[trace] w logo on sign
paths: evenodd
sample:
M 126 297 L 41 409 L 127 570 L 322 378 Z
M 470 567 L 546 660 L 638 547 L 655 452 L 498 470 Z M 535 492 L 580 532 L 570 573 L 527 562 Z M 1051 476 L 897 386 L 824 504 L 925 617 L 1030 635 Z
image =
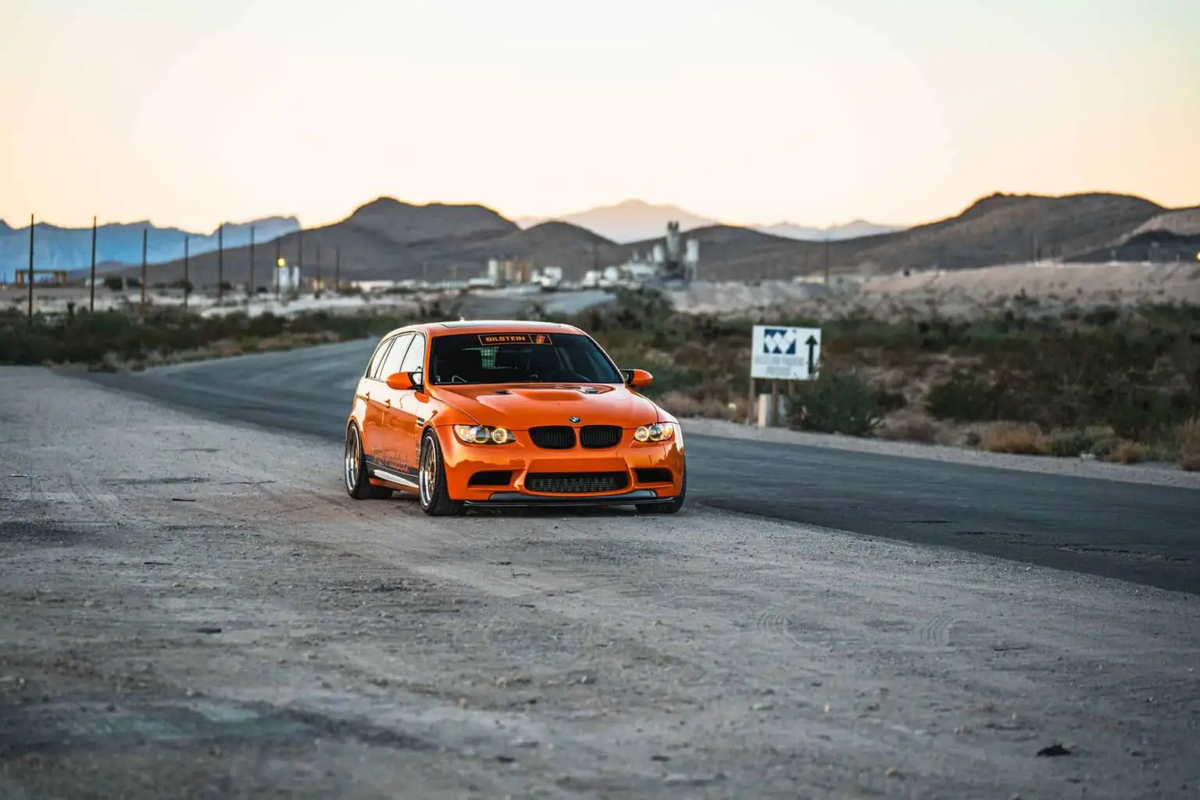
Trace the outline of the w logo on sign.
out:
M 763 334 L 763 352 L 770 354 L 776 354 L 795 355 L 798 338 L 794 329 L 784 329 L 766 328 Z

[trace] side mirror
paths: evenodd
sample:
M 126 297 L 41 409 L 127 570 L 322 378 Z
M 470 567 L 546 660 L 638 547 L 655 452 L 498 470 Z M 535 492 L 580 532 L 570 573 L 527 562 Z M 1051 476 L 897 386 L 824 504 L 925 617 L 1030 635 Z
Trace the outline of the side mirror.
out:
M 629 370 L 623 372 L 626 379 L 626 384 L 633 388 L 643 388 L 651 385 L 653 381 L 653 377 L 651 373 L 645 370 L 637 369 Z
M 397 372 L 387 377 L 386 382 L 389 388 L 399 391 L 410 390 L 414 388 L 414 381 L 409 373 Z

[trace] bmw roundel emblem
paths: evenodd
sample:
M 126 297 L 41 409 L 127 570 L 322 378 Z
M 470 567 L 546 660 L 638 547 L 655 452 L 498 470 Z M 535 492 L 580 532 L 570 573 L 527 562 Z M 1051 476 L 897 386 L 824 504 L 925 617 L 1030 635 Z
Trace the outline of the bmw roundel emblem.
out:
M 579 417 L 575 416 L 571 416 L 569 419 L 569 422 L 574 423 L 578 423 L 581 421 Z

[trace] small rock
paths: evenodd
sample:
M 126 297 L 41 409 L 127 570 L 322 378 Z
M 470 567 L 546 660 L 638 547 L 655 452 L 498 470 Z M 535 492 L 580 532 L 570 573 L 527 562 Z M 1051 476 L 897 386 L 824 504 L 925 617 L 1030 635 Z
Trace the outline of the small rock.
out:
M 650 757 L 652 761 L 665 762 L 670 760 L 670 757 L 665 755 L 660 754 L 656 754 Z
M 188 688 L 185 692 L 185 696 L 188 698 L 192 698 L 196 696 L 196 692 L 192 689 Z
M 1072 752 L 1059 743 L 1056 743 L 1041 749 L 1036 753 L 1037 757 L 1059 757 L 1072 755 Z
M 903 773 L 899 769 L 892 767 L 894 768 L 888 768 L 885 772 L 885 777 L 892 778 L 904 778 Z
M 772 703 L 756 703 L 751 706 L 751 710 L 756 711 L 765 711 L 770 710 L 774 707 Z
M 461 696 L 458 702 L 460 708 L 466 708 L 468 704 L 467 698 Z

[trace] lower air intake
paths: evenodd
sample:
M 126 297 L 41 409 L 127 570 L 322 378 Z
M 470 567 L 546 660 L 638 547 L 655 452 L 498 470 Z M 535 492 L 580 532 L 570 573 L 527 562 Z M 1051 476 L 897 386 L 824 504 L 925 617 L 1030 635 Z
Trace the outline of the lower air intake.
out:
M 628 474 L 623 472 L 593 472 L 589 473 L 536 473 L 527 475 L 524 488 L 532 492 L 562 494 L 576 494 L 614 492 L 625 489 L 628 484 Z

